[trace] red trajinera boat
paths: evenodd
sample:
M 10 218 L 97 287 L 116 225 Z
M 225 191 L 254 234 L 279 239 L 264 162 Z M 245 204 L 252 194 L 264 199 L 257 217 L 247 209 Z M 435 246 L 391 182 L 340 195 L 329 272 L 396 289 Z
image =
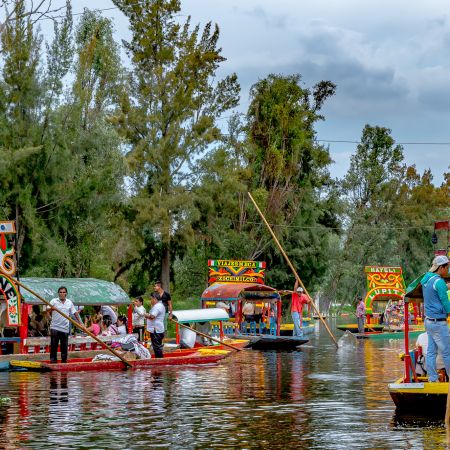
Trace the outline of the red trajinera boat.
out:
M 149 369 L 162 366 L 194 365 L 215 363 L 229 355 L 230 351 L 225 350 L 207 349 L 195 349 L 169 353 L 162 358 L 140 359 L 128 361 L 131 367 L 127 367 L 132 370 L 145 369 Z M 71 359 L 66 363 L 51 363 L 48 361 L 38 361 L 14 360 L 10 361 L 11 368 L 19 368 L 24 370 L 37 371 L 79 372 L 84 371 L 112 371 L 125 369 L 125 364 L 119 360 L 101 360 L 93 361 L 92 358 L 78 358 Z

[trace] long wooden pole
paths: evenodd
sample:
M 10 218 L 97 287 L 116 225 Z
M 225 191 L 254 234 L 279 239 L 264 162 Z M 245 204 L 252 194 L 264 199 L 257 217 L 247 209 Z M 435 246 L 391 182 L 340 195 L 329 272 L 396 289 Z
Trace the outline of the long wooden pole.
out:
M 308 297 L 310 302 L 319 318 L 325 327 L 330 336 L 337 347 L 338 347 L 338 344 L 328 325 L 312 300 L 312 299 L 302 281 L 296 271 L 290 260 L 277 238 L 268 222 L 250 193 L 248 191 L 248 195 L 255 207 L 268 229 L 272 237 L 277 245 L 279 249 L 293 273 L 296 279 Z
M 43 298 L 37 293 L 19 281 L 18 280 L 14 280 L 16 284 L 17 284 L 29 292 L 40 300 L 47 305 L 54 309 L 58 313 L 74 325 L 80 329 L 87 334 L 97 342 L 104 348 L 111 352 L 115 356 L 119 358 L 124 363 L 126 368 L 132 367 L 130 363 L 117 352 L 109 346 L 104 342 L 99 339 L 92 333 L 84 327 L 84 326 L 53 306 L 48 301 Z
M 179 322 L 172 318 L 170 320 L 182 327 L 190 330 L 199 335 L 211 340 L 215 342 L 217 342 L 225 346 L 237 351 L 242 351 L 242 349 L 226 343 L 220 340 L 203 333 L 192 328 Z

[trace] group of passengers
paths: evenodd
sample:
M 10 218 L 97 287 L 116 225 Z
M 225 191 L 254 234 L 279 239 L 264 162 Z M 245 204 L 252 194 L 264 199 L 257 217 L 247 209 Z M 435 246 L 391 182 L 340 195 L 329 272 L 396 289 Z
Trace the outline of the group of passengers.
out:
M 76 306 L 67 297 L 67 289 L 62 286 L 58 289 L 58 298 L 52 299 L 50 303 L 51 307 L 42 309 L 37 305 L 33 306 L 31 315 L 29 317 L 29 336 L 51 336 L 51 360 L 56 362 L 56 350 L 60 344 L 63 363 L 67 358 L 68 338 L 73 328 L 69 321 L 57 312 L 61 311 L 83 325 L 85 329 L 95 336 L 118 336 L 125 335 L 129 332 L 127 317 L 123 315 L 119 315 L 114 307 L 107 305 L 99 305 L 94 307 L 94 314 L 85 314 L 83 306 Z M 145 319 L 147 322 L 147 329 L 156 357 L 163 357 L 163 340 L 167 324 L 167 319 L 172 317 L 172 302 L 170 294 L 162 289 L 162 285 L 159 281 L 154 284 L 154 291 L 151 295 L 151 307 L 149 312 L 146 311 L 142 297 L 135 298 L 132 318 L 133 326 L 133 332 L 138 334 L 139 342 L 144 340 Z
M 127 335 L 127 317 L 123 315 L 118 315 L 116 311 L 113 307 L 105 305 L 106 306 L 94 306 L 94 314 L 82 314 L 83 322 L 86 329 L 96 336 L 100 335 L 104 336 L 123 335 Z M 33 337 L 50 336 L 50 310 L 46 309 L 41 311 L 40 305 L 33 305 L 31 315 L 30 313 L 28 327 L 29 331 L 28 335 Z M 80 315 L 84 309 L 81 305 L 76 309 Z

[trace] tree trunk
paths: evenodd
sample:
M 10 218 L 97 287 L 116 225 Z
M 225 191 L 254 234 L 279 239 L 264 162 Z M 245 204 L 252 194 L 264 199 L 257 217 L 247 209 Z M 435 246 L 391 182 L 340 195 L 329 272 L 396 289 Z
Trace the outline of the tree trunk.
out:
M 162 286 L 164 290 L 169 291 L 170 289 L 170 244 L 164 244 L 163 246 L 162 253 L 162 257 L 161 278 Z

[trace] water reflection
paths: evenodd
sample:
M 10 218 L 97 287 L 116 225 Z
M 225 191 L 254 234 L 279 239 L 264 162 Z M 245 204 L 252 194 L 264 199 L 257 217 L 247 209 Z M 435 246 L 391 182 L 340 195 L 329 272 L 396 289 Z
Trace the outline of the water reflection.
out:
M 254 448 L 342 449 L 445 448 L 447 436 L 441 423 L 411 423 L 397 416 L 387 390 L 387 383 L 401 375 L 402 367 L 398 360 L 402 341 L 359 341 L 357 345 L 336 349 L 321 329 L 301 351 L 284 353 L 247 351 L 237 354 L 218 365 L 122 372 L 52 374 L 24 373 L 0 373 L 0 395 L 8 395 L 12 400 L 11 406 L 0 411 L 0 448 L 77 448 Z

